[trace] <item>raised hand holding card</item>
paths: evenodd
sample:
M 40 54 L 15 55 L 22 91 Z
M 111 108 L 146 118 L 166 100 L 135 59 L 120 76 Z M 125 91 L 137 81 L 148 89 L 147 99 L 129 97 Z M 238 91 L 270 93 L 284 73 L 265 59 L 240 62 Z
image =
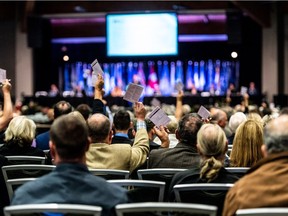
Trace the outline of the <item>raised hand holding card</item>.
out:
M 198 111 L 197 114 L 203 119 L 209 119 L 210 115 L 210 112 L 203 106 L 201 106 Z
M 140 97 L 141 97 L 141 93 L 142 94 L 144 89 L 143 86 L 138 85 L 133 83 L 130 83 L 128 86 L 127 90 L 123 98 L 124 100 L 134 103 L 134 102 L 138 102 Z

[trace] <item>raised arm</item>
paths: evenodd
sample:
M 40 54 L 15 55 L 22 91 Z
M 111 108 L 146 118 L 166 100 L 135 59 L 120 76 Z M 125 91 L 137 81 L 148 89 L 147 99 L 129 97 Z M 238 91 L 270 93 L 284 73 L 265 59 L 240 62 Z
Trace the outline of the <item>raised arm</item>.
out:
M 98 74 L 97 76 L 97 80 L 94 87 L 94 95 L 93 108 L 92 110 L 93 114 L 98 113 L 100 113 L 106 115 L 106 110 L 105 106 L 103 102 L 104 88 L 104 80 L 102 75 Z
M 180 92 L 179 90 L 176 98 L 176 105 L 175 116 L 178 121 L 180 120 L 183 114 L 182 108 L 183 104 L 183 97 L 184 93 L 181 89 Z
M 11 97 L 11 85 L 8 79 L 6 79 L 2 84 L 2 89 L 4 101 L 3 114 L 0 118 L 0 131 L 6 128 L 8 125 L 10 121 L 13 117 L 13 107 Z
M 141 165 L 144 164 L 147 159 L 147 158 L 149 151 L 149 140 L 145 122 L 146 110 L 143 104 L 139 102 L 136 102 L 134 108 L 135 116 L 137 120 L 137 131 L 136 133 L 134 142 L 132 147 L 131 148 L 130 170 L 131 172 Z

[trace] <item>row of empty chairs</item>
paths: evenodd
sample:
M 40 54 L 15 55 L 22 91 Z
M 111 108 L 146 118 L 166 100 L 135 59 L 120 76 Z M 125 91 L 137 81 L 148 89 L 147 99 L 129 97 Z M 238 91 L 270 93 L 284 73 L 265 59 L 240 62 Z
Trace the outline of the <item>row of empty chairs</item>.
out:
M 200 215 L 215 216 L 217 211 L 217 206 L 196 204 L 178 203 L 147 202 L 144 203 L 138 203 L 120 204 L 115 207 L 116 215 L 118 216 L 135 215 L 139 213 L 146 213 L 142 215 L 177 215 L 177 213 L 188 215 Z M 27 215 L 31 215 L 37 213 L 59 213 L 73 215 L 83 215 L 100 216 L 102 211 L 102 207 L 98 206 L 85 205 L 69 204 L 62 204 L 50 203 L 48 204 L 33 204 L 10 206 L 4 208 L 4 212 L 5 216 Z M 258 208 L 254 209 L 242 209 L 237 211 L 236 214 L 238 216 L 283 216 L 288 214 L 288 208 Z

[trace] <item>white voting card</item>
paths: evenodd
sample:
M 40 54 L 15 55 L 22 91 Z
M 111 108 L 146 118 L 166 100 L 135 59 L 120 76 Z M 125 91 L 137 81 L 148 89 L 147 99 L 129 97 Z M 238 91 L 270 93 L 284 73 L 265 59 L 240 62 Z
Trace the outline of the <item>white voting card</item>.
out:
M 148 119 L 149 119 L 159 128 L 162 124 L 162 126 L 166 126 L 171 120 L 161 108 L 157 106 L 157 107 L 154 108 L 152 112 L 148 115 Z
M 203 106 L 201 106 L 198 111 L 197 113 L 200 117 L 204 119 L 208 119 L 210 116 L 210 112 Z
M 104 73 L 97 59 L 95 59 L 91 64 L 92 70 L 93 68 L 91 79 L 91 86 L 95 86 L 95 84 L 97 80 L 98 74 L 102 75 L 103 77 L 104 75 Z
M 6 70 L 0 68 L 0 83 L 3 83 L 6 79 Z
M 123 98 L 124 100 L 134 103 L 134 102 L 138 102 L 144 89 L 143 86 L 132 83 L 131 82 L 128 86 L 127 90 Z
M 246 94 L 248 90 L 248 88 L 244 86 L 241 86 L 241 88 L 240 92 L 242 96 Z
M 184 87 L 183 83 L 180 81 L 179 80 L 176 84 L 176 90 L 178 91 L 182 91 Z
M 160 106 L 161 106 L 161 103 L 158 99 L 154 98 L 153 98 L 150 103 L 151 105 L 155 107 Z

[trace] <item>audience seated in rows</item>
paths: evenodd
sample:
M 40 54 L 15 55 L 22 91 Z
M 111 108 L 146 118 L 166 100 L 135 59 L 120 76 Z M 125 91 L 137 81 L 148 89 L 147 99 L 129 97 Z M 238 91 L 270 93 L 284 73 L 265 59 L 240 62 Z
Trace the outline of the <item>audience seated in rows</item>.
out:
M 40 156 L 44 157 L 45 155 L 43 151 L 41 149 L 37 148 L 31 146 L 36 133 L 36 124 L 31 120 L 24 116 L 15 116 L 10 122 L 5 132 L 4 144 L 0 149 L 0 154 L 4 156 L 10 156 L 19 155 Z
M 54 119 L 55 119 L 62 115 L 70 113 L 73 109 L 73 108 L 69 102 L 64 101 L 60 101 L 55 105 L 54 106 Z M 50 132 L 49 130 L 36 136 L 35 143 L 36 141 L 36 147 L 37 147 L 43 150 L 48 150 L 49 148 L 49 136 Z
M 270 121 L 264 129 L 264 143 L 261 148 L 264 158 L 252 167 L 245 176 L 235 183 L 234 187 L 230 189 L 226 197 L 223 213 L 223 216 L 228 216 L 235 215 L 235 212 L 239 209 L 270 207 L 288 207 L 287 197 L 288 191 L 287 183 L 288 173 L 288 145 L 287 141 L 288 133 L 288 115 L 283 115 Z
M 93 114 L 88 120 L 89 135 L 92 142 L 86 155 L 87 161 L 86 161 L 89 168 L 100 168 L 113 169 L 128 170 L 131 172 L 141 165 L 145 163 L 147 157 L 149 152 L 149 144 L 148 135 L 146 130 L 145 119 L 146 111 L 143 104 L 136 102 L 135 105 L 135 114 L 137 121 L 137 130 L 134 142 L 132 146 L 129 144 L 116 144 L 110 145 L 111 143 L 113 133 L 111 128 L 111 124 L 108 118 L 104 115 L 99 113 L 97 114 Z
M 263 143 L 263 126 L 259 124 L 260 123 L 254 120 L 248 120 L 240 124 L 236 131 L 235 137 L 234 137 L 232 150 L 230 156 L 230 166 L 235 167 L 250 167 L 257 163 L 261 158 L 262 160 L 261 146 Z
M 191 113 L 183 116 L 179 122 L 178 127 L 176 131 L 176 137 L 180 142 L 173 148 L 163 148 L 151 151 L 149 157 L 148 164 L 148 168 L 192 168 L 199 165 L 199 160 L 200 158 L 196 148 L 196 144 L 197 134 L 198 131 L 202 125 L 202 121 L 196 113 Z
M 90 140 L 88 136 L 88 130 L 86 122 L 80 113 L 73 113 L 61 116 L 56 119 L 53 123 L 50 130 L 51 141 L 49 143 L 56 167 L 52 172 L 31 182 L 25 184 L 17 189 L 11 203 L 12 205 L 50 203 L 86 204 L 100 206 L 104 209 L 102 215 L 115 215 L 114 208 L 116 204 L 129 202 L 126 190 L 118 186 L 108 183 L 100 177 L 95 176 L 89 172 L 85 163 L 85 153 L 89 148 Z
M 225 154 L 227 150 L 227 140 L 224 131 L 216 124 L 212 124 L 208 123 L 203 125 L 200 129 L 197 135 L 197 148 L 199 153 L 201 157 L 201 165 L 185 171 L 180 172 L 174 175 L 170 185 L 170 190 L 169 200 L 173 202 L 175 197 L 174 195 L 173 188 L 176 184 L 201 183 L 234 183 L 239 179 L 235 175 L 225 170 L 224 165 Z M 201 197 L 196 196 L 191 198 L 191 202 L 199 203 L 201 199 L 202 202 Z M 224 194 L 223 201 L 224 202 L 225 195 Z

